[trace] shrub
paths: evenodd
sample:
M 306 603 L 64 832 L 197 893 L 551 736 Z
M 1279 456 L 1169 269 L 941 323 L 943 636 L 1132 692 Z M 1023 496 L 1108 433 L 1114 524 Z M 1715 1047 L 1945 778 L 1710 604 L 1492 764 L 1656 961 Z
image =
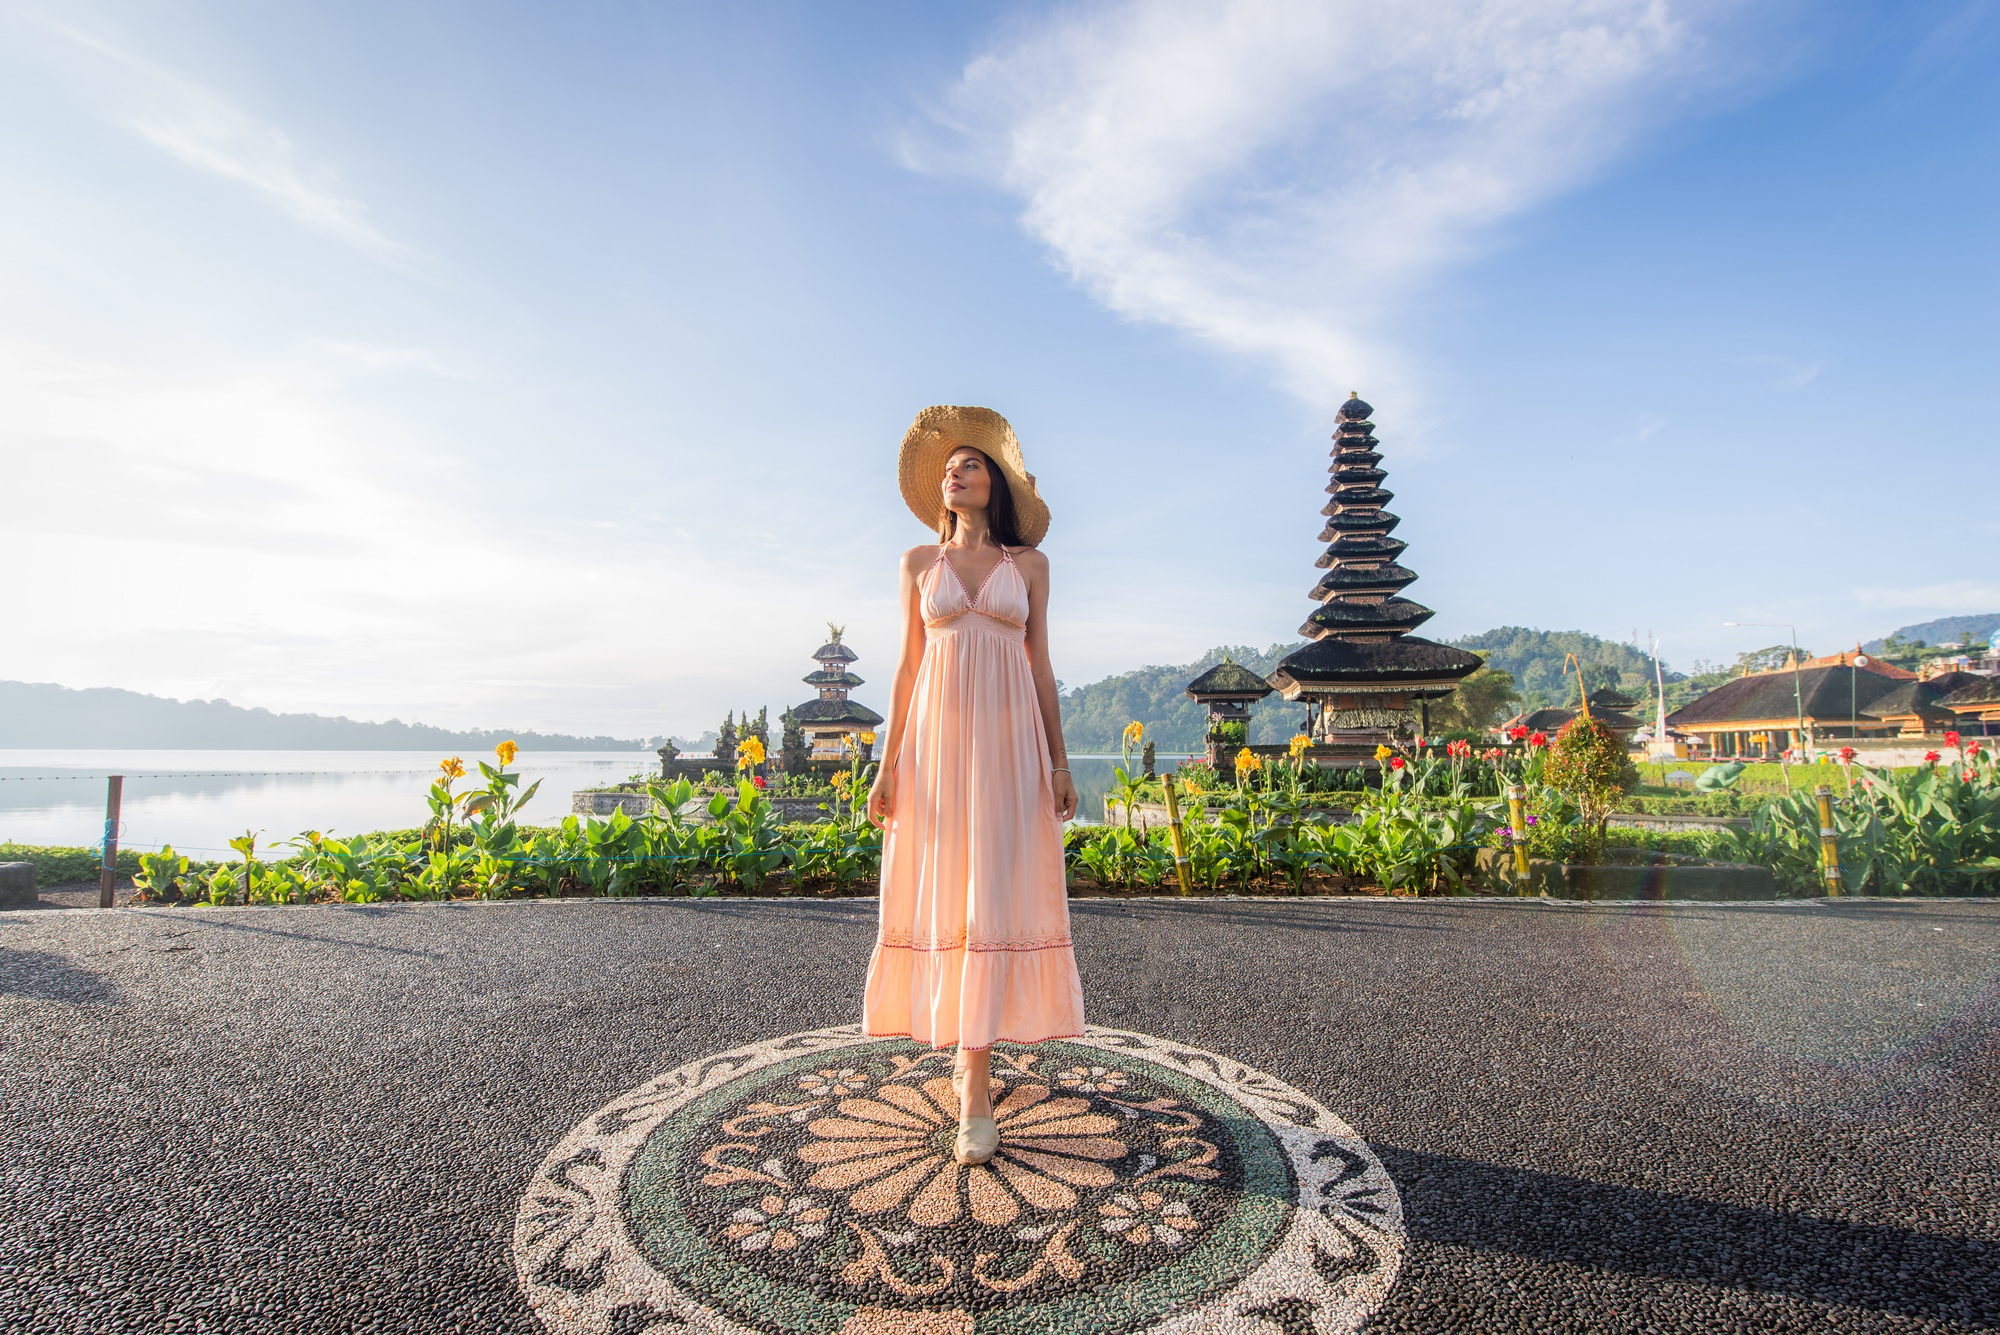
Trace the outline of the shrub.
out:
M 1612 729 L 1592 717 L 1580 715 L 1563 726 L 1550 749 L 1542 774 L 1543 781 L 1575 802 L 1586 830 L 1587 856 L 1594 858 L 1603 841 L 1606 820 L 1622 795 L 1638 784 L 1638 774 L 1622 739 Z

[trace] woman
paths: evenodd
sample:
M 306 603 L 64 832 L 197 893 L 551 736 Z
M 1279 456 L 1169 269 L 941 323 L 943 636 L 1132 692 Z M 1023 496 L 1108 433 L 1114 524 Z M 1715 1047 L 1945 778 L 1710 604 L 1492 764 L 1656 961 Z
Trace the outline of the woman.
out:
M 1036 548 L 1050 519 L 1006 420 L 989 409 L 947 406 L 924 409 L 902 442 L 900 472 L 904 499 L 941 541 L 909 550 L 900 564 L 905 638 L 895 677 L 883 761 L 868 800 L 869 818 L 885 828 L 878 933 L 864 1001 L 864 1032 L 957 1046 L 952 1077 L 962 1105 L 955 1157 L 963 1164 L 986 1163 L 998 1149 L 989 1076 L 990 1045 L 1082 1035 L 1082 996 L 1069 935 L 1061 824 L 1074 814 L 1077 798 L 1063 746 L 1055 679 L 1047 653 L 1048 561 Z

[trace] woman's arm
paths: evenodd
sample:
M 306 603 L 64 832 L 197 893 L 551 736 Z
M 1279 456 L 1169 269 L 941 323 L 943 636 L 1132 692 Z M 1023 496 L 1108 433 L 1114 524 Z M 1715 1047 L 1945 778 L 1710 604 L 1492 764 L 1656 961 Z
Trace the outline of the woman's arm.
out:
M 1030 548 L 1017 553 L 1014 559 L 1027 579 L 1029 606 L 1025 643 L 1053 767 L 1051 784 L 1059 818 L 1066 821 L 1074 816 L 1079 797 L 1070 771 L 1062 732 L 1059 699 L 1047 643 L 1047 607 L 1050 563 L 1040 551 Z
M 875 780 L 867 800 L 867 814 L 871 822 L 881 827 L 892 817 L 896 782 L 895 768 L 916 679 L 926 645 L 918 581 L 931 562 L 940 558 L 936 547 L 921 547 L 909 550 L 901 561 L 899 583 L 906 633 L 893 680 L 890 713 Z

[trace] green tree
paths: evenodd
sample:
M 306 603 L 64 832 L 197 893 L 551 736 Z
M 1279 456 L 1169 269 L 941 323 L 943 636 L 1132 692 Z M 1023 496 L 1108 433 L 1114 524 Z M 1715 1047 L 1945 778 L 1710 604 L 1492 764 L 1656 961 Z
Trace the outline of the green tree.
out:
M 1429 725 L 1434 733 L 1458 730 L 1477 731 L 1491 728 L 1509 716 L 1518 697 L 1511 673 L 1487 666 L 1483 666 L 1462 680 L 1450 696 L 1431 703 L 1428 710 Z

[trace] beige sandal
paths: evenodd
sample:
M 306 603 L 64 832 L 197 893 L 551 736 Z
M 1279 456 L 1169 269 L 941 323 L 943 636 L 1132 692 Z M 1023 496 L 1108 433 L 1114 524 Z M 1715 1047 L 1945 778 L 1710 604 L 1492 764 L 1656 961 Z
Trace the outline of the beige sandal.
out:
M 962 1165 L 979 1165 L 989 1162 L 997 1151 L 1000 1139 L 995 1118 L 988 1117 L 962 1117 L 955 1145 L 955 1160 Z

